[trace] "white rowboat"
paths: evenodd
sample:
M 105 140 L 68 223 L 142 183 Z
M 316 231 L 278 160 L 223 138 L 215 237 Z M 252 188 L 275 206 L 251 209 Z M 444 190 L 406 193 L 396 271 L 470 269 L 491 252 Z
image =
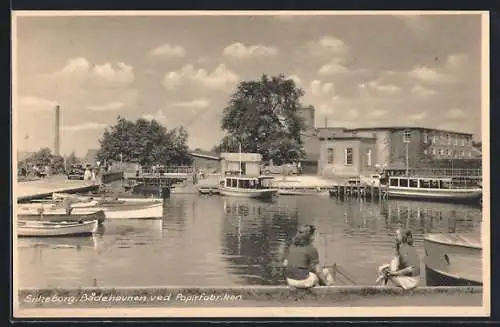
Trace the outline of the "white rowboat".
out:
M 91 220 L 93 221 L 69 222 L 56 222 L 34 221 L 18 221 L 17 226 L 17 235 L 21 237 L 47 237 L 62 236 L 91 235 L 97 232 L 98 226 L 98 220 Z

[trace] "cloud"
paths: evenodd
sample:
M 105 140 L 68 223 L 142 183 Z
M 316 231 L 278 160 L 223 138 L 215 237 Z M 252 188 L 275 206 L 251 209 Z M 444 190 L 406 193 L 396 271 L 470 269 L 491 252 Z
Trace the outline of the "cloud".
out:
M 312 95 L 317 95 L 328 94 L 334 91 L 334 84 L 330 82 L 326 83 L 322 83 L 322 82 L 318 80 L 314 80 L 310 82 L 309 87 L 310 91 Z
M 467 64 L 469 59 L 468 55 L 460 53 L 456 53 L 458 54 L 452 54 L 448 56 L 444 67 L 450 70 L 459 70 L 463 69 L 466 64 Z
M 340 63 L 340 62 L 336 60 L 332 60 L 331 62 L 324 65 L 320 67 L 318 71 L 319 75 L 326 76 L 340 74 L 344 74 L 349 72 L 347 68 Z
M 61 69 L 52 74 L 53 77 L 60 78 L 66 78 L 66 77 L 83 81 L 95 82 L 109 86 L 118 86 L 130 84 L 134 81 L 135 75 L 134 77 L 133 67 L 129 66 L 122 62 L 114 63 L 106 63 L 98 65 L 91 65 L 84 57 L 78 57 L 67 61 L 66 65 Z
M 196 99 L 191 101 L 181 102 L 174 103 L 173 105 L 177 107 L 193 108 L 204 109 L 202 108 L 207 108 L 210 104 L 210 100 L 209 100 L 205 98 L 200 98 L 202 99 Z
M 165 57 L 183 57 L 187 54 L 186 53 L 185 49 L 181 46 L 179 45 L 175 45 L 165 44 L 151 50 L 149 53 L 150 56 Z
M 401 87 L 391 84 L 383 84 L 376 80 L 374 80 L 367 83 L 365 83 L 359 84 L 359 89 L 360 87 L 361 91 L 374 92 L 385 95 L 393 95 L 397 94 L 401 92 Z
M 147 120 L 156 120 L 157 122 L 164 123 L 168 120 L 167 119 L 163 111 L 162 110 L 158 110 L 156 113 L 152 114 L 145 114 L 140 117 Z
M 372 109 L 374 110 L 370 110 L 366 113 L 366 117 L 372 119 L 377 119 L 383 117 L 387 115 L 389 111 L 386 109 Z
M 96 111 L 115 111 L 120 109 L 124 107 L 125 105 L 124 103 L 117 101 L 113 102 L 110 102 L 106 104 L 100 105 L 89 105 L 88 108 L 89 110 Z
M 410 92 L 418 97 L 422 98 L 426 98 L 431 97 L 437 94 L 438 93 L 434 90 L 423 86 L 419 84 L 413 86 Z
M 421 15 L 415 15 L 412 14 L 408 15 L 397 15 L 393 17 L 395 17 L 401 21 L 405 26 L 405 27 L 413 32 L 418 35 L 424 35 L 430 32 L 431 30 L 431 25 L 427 18 Z
M 211 72 L 201 68 L 195 69 L 193 65 L 189 64 L 184 66 L 178 71 L 173 71 L 164 75 L 163 82 L 164 87 L 169 90 L 173 90 L 187 82 L 194 82 L 210 89 L 225 89 L 234 85 L 238 82 L 239 76 L 230 70 L 222 63 Z
M 416 67 L 410 72 L 410 76 L 424 83 L 433 84 L 438 84 L 451 82 L 455 79 L 450 74 L 441 72 L 436 69 L 433 69 L 423 66 L 419 67 Z
M 31 109 L 29 110 L 46 111 L 55 110 L 55 108 L 58 104 L 57 102 L 32 96 L 22 96 L 19 100 L 19 105 L 24 108 Z
M 92 122 L 88 122 L 80 124 L 69 126 L 63 126 L 62 129 L 66 131 L 73 132 L 91 130 L 100 130 L 106 128 L 108 125 L 100 123 Z
M 465 68 L 467 67 L 468 60 L 468 56 L 464 54 L 459 53 L 449 55 L 446 60 L 444 66 L 438 67 L 430 68 L 426 66 L 415 67 L 410 71 L 409 75 L 413 78 L 418 80 L 423 83 L 436 85 L 437 84 L 452 83 L 458 81 L 465 72 Z
M 456 121 L 461 121 L 467 119 L 468 115 L 463 111 L 464 110 L 452 108 L 454 109 L 450 109 L 449 111 L 445 113 L 444 118 L 449 120 Z
M 319 56 L 324 55 L 343 56 L 349 51 L 348 47 L 343 40 L 333 36 L 325 36 L 319 39 L 308 43 L 308 47 L 311 54 Z
M 421 122 L 427 118 L 427 112 L 425 111 L 411 115 L 408 116 L 408 120 L 415 123 Z
M 234 57 L 242 59 L 253 57 L 263 57 L 274 56 L 280 53 L 276 47 L 272 47 L 261 45 L 252 45 L 246 46 L 245 44 L 238 42 L 232 44 L 225 47 L 223 51 L 223 55 L 230 57 Z

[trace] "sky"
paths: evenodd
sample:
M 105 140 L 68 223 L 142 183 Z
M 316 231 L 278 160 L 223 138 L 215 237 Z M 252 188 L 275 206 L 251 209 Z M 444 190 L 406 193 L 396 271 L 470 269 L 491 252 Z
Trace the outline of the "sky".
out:
M 305 92 L 302 103 L 316 107 L 316 125 L 336 127 L 417 126 L 473 133 L 475 139 L 481 140 L 481 17 L 476 14 L 462 15 L 390 15 L 226 16 L 90 16 L 16 17 L 16 47 L 14 73 L 15 100 L 13 110 L 18 118 L 13 127 L 19 151 L 34 151 L 46 146 L 53 148 L 55 107 L 58 103 L 62 108 L 61 153 L 68 154 L 74 151 L 82 157 L 89 149 L 97 148 L 104 129 L 115 123 L 118 116 L 133 120 L 140 118 L 155 119 L 169 129 L 184 125 L 189 133 L 190 148 L 211 149 L 225 133 L 220 128 L 221 114 L 239 81 L 257 79 L 263 74 L 274 75 L 281 73 L 294 80 Z

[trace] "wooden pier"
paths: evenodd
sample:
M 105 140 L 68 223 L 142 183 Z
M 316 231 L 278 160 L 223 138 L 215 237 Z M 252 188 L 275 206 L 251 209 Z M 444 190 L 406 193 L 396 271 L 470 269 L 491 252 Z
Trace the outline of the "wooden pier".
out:
M 17 199 L 17 202 L 25 202 L 33 200 L 41 199 L 52 196 L 53 193 L 72 193 L 95 192 L 99 189 L 100 185 L 98 181 L 68 180 L 65 176 L 53 176 L 45 179 L 35 181 L 23 182 L 18 182 L 15 186 L 13 191 L 14 195 Z
M 353 198 L 374 199 L 378 199 L 380 200 L 388 198 L 388 191 L 386 186 L 381 186 L 358 184 L 338 184 L 340 185 L 335 185 L 330 188 L 330 195 L 334 197 L 341 198 Z

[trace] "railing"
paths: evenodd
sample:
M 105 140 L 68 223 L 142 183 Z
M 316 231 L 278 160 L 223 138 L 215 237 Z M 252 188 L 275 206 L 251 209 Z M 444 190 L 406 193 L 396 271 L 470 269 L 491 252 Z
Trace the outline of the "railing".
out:
M 160 176 L 160 174 L 192 174 L 193 172 L 193 167 L 191 166 L 174 166 L 170 167 L 166 167 L 161 169 L 156 169 L 154 170 L 150 168 L 148 169 L 142 169 L 139 174 L 141 176 Z M 135 173 L 135 169 L 134 171 L 127 171 L 131 173 Z
M 461 177 L 478 178 L 482 178 L 482 169 L 460 168 L 409 168 L 407 173 L 411 176 L 439 177 Z M 407 170 L 403 169 L 396 170 L 388 170 L 388 172 L 392 173 L 392 176 L 397 175 L 405 174 Z

